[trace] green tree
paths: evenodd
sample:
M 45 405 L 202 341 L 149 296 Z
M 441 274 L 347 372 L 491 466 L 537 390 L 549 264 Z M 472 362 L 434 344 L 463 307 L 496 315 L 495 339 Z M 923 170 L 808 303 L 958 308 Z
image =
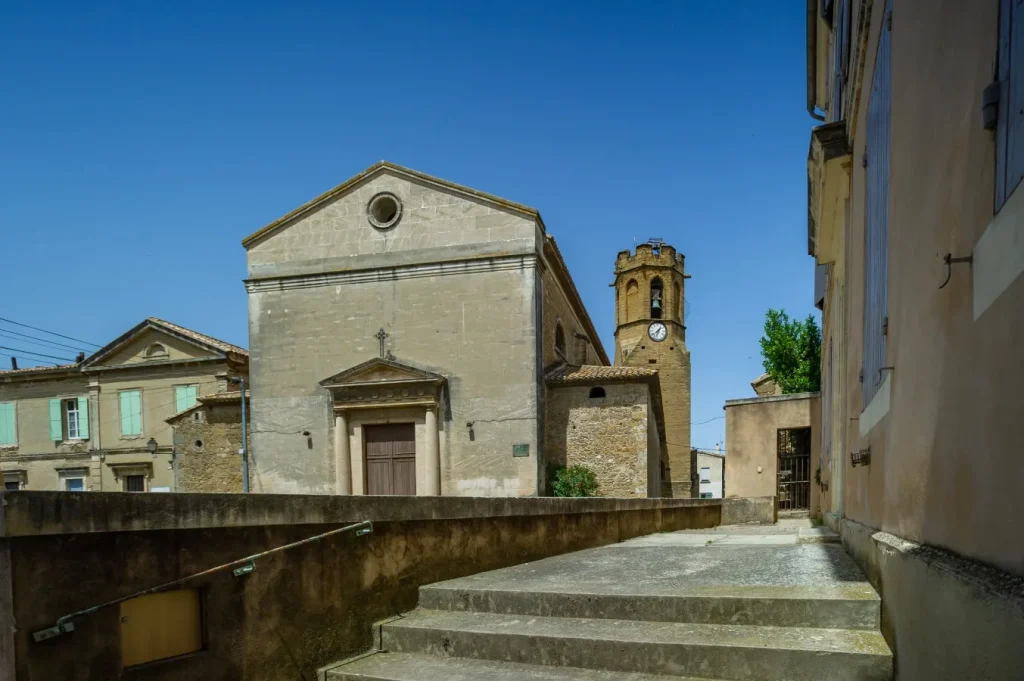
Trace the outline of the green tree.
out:
M 821 377 L 821 332 L 813 315 L 809 315 L 805 320 L 791 320 L 784 310 L 769 309 L 766 314 L 764 334 L 760 341 L 764 369 L 785 394 L 820 391 Z

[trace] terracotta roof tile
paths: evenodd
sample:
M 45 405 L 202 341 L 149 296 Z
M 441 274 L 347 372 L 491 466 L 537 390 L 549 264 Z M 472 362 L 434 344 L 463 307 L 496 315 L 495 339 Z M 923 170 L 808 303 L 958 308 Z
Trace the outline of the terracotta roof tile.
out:
M 16 369 L 0 370 L 0 376 L 15 376 L 34 373 L 58 373 L 77 368 L 79 364 L 63 364 L 54 366 L 42 366 L 28 367 Z
M 228 352 L 248 356 L 248 351 L 245 349 L 184 327 L 155 317 L 149 317 L 148 319 L 156 324 L 165 326 L 179 334 L 192 339 L 215 347 L 225 352 Z
M 610 366 L 586 365 L 579 366 L 561 365 L 547 374 L 546 382 L 551 385 L 563 385 L 586 384 L 598 382 L 618 382 L 645 381 L 658 376 L 658 371 L 652 368 L 644 367 Z

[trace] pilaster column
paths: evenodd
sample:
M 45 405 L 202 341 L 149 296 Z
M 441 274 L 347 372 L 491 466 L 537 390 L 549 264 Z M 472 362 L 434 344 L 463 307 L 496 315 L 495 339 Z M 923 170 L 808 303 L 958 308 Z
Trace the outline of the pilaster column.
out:
M 348 431 L 347 413 L 343 411 L 336 411 L 335 416 L 335 441 L 334 445 L 336 464 L 336 495 L 352 495 L 350 443 Z
M 422 494 L 426 496 L 439 496 L 441 492 L 440 483 L 440 467 L 438 416 L 436 406 L 428 406 L 425 413 L 426 437 L 425 455 L 426 463 L 426 484 Z

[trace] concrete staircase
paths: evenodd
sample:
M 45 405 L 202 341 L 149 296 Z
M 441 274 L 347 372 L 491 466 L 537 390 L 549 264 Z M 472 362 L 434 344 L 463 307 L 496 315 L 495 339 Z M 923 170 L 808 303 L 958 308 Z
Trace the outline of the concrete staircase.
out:
M 660 547 L 661 554 L 645 552 L 643 539 L 420 588 L 419 609 L 381 625 L 381 651 L 343 664 L 326 673 L 330 681 L 467 681 L 471 679 L 557 681 L 622 679 L 628 681 L 727 679 L 747 681 L 891 681 L 893 673 L 891 653 L 879 631 L 880 600 L 839 546 L 758 547 L 749 545 Z M 768 578 L 759 578 L 757 558 L 777 561 L 788 556 L 796 571 L 831 570 L 835 579 L 784 579 L 775 566 L 764 565 Z M 714 567 L 685 574 L 694 561 Z M 716 568 L 723 576 L 710 582 Z M 672 547 L 682 560 L 672 561 Z

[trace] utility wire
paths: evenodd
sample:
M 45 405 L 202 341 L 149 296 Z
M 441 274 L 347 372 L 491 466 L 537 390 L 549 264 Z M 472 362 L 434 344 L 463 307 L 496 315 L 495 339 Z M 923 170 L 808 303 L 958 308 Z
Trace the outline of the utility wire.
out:
M 0 322 L 4 322 L 18 326 L 31 329 L 37 331 L 62 338 L 98 348 L 104 347 L 103 346 L 72 337 L 53 332 L 4 318 L 0 318 Z
M 0 329 L 0 335 L 15 340 L 32 345 L 40 345 L 56 349 L 68 349 L 77 352 L 81 351 L 90 352 L 84 350 L 80 347 L 76 347 L 40 338 L 26 334 L 22 334 L 8 329 Z
M 30 358 L 26 358 L 43 365 L 55 367 L 60 365 L 55 363 L 42 360 L 34 360 Z M 16 358 L 15 356 L 6 354 L 0 353 L 0 356 L 11 358 Z M 21 367 L 24 368 L 35 368 L 33 367 Z M 1 372 L 6 370 L 0 370 Z
M 691 425 L 701 425 L 709 423 L 713 421 L 725 418 L 724 414 L 723 416 L 718 416 L 708 420 L 700 422 L 691 422 Z
M 72 359 L 63 357 L 48 355 L 40 353 L 35 353 L 21 349 L 4 346 L 0 346 L 0 349 L 2 349 L 20 353 L 26 355 L 34 355 L 41 357 L 59 360 L 69 362 L 76 362 Z

